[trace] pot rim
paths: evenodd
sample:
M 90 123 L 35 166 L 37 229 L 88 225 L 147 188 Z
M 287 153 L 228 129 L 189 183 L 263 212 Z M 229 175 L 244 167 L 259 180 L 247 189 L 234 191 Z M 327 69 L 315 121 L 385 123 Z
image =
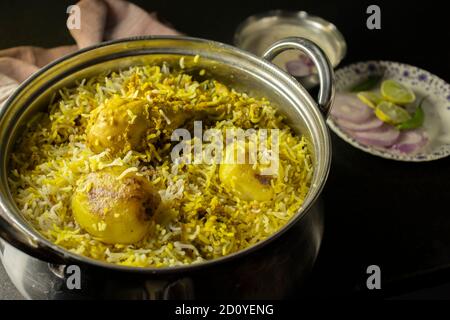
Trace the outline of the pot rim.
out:
M 20 213 L 14 207 L 4 193 L 0 191 L 0 208 L 8 217 L 19 229 L 29 237 L 31 242 L 35 242 L 36 250 L 48 249 L 60 259 L 65 260 L 60 264 L 75 264 L 88 265 L 118 271 L 158 275 L 159 274 L 172 274 L 195 271 L 231 261 L 248 255 L 257 251 L 276 240 L 304 217 L 315 203 L 322 191 L 327 180 L 331 164 L 331 139 L 324 118 L 316 107 L 313 112 L 317 112 L 321 131 L 324 135 L 325 148 L 328 152 L 328 156 L 320 158 L 324 163 L 324 169 L 319 180 L 319 185 L 315 191 L 316 192 L 283 227 L 268 237 L 253 245 L 241 250 L 222 257 L 191 264 L 178 266 L 152 267 L 140 267 L 119 265 L 73 253 L 45 238 L 24 219 L 27 224 L 25 228 L 17 218 Z M 289 82 L 300 91 L 316 106 L 317 104 L 301 85 L 291 76 L 269 61 L 236 47 L 216 41 L 193 37 L 183 36 L 154 36 L 137 36 L 102 42 L 82 49 L 59 58 L 45 66 L 32 75 L 19 85 L 0 110 L 0 119 L 4 116 L 12 101 L 37 78 L 50 69 L 63 62 L 84 53 L 112 45 L 123 43 L 150 40 L 179 40 L 210 44 L 237 52 L 246 58 L 256 60 L 273 73 Z M 6 188 L 9 192 L 9 184 Z

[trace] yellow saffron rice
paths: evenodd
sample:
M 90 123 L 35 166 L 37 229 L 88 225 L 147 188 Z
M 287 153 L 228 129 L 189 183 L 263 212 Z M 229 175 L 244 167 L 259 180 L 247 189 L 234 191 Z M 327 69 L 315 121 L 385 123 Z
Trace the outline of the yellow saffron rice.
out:
M 48 111 L 37 114 L 30 122 L 27 129 L 19 139 L 12 155 L 9 177 L 10 188 L 19 209 L 36 230 L 49 240 L 74 253 L 120 265 L 150 267 L 172 266 L 196 263 L 224 256 L 248 247 L 266 238 L 281 228 L 300 208 L 308 192 L 313 172 L 312 161 L 305 138 L 293 132 L 269 101 L 248 96 L 212 79 L 198 80 L 182 71 L 170 71 L 166 65 L 145 65 L 100 75 L 78 82 L 72 87 L 60 90 L 48 106 Z M 97 154 L 93 153 L 86 144 L 86 127 L 92 111 L 115 96 L 145 100 L 156 107 L 164 105 L 178 112 L 188 111 L 201 114 L 205 129 L 250 128 L 279 129 L 279 150 L 280 164 L 283 169 L 283 178 L 273 185 L 275 196 L 269 202 L 243 201 L 225 189 L 219 178 L 219 164 L 188 164 L 172 163 L 170 153 L 174 143 L 170 141 L 171 133 L 156 127 L 153 136 L 148 139 L 148 148 L 140 152 L 130 150 L 114 157 L 107 151 Z M 103 243 L 80 228 L 74 220 L 71 210 L 71 198 L 82 176 L 110 166 L 126 166 L 127 170 L 140 173 L 149 180 L 159 192 L 168 209 L 163 221 L 152 221 L 148 235 L 139 242 L 131 245 Z M 192 130 L 192 123 L 186 123 L 185 127 Z M 211 115 L 206 111 L 212 109 L 217 110 Z M 159 121 L 167 121 L 163 113 Z

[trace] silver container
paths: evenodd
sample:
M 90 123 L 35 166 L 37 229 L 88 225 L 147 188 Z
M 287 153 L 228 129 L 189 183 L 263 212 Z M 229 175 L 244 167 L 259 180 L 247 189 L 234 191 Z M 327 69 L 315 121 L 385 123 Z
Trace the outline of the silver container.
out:
M 325 120 L 333 95 L 332 69 L 322 51 L 310 42 L 300 38 L 285 39 L 275 44 L 260 58 L 237 48 L 213 41 L 184 37 L 140 37 L 105 43 L 71 54 L 43 68 L 22 84 L 8 100 L 0 112 L 0 238 L 0 249 L 3 265 L 16 286 L 25 297 L 42 299 L 65 298 L 131 298 L 135 299 L 176 298 L 277 298 L 284 297 L 298 287 L 306 277 L 316 258 L 322 237 L 322 219 L 319 196 L 327 178 L 331 156 L 330 139 Z M 48 241 L 32 228 L 22 216 L 12 198 L 7 179 L 10 155 L 17 137 L 23 132 L 24 126 L 33 114 L 45 108 L 53 92 L 61 87 L 73 85 L 75 80 L 91 76 L 100 72 L 120 69 L 135 65 L 165 61 L 171 64 L 178 64 L 180 56 L 186 56 L 186 70 L 198 74 L 198 70 L 205 69 L 207 77 L 214 77 L 238 89 L 259 97 L 268 97 L 288 119 L 293 128 L 307 137 L 312 146 L 315 169 L 311 188 L 302 208 L 282 229 L 267 239 L 249 248 L 222 258 L 202 263 L 178 267 L 154 268 L 125 267 L 96 260 L 75 254 Z M 317 65 L 321 86 L 317 102 L 290 76 L 268 61 L 285 50 L 294 48 L 306 52 Z M 77 265 L 81 270 L 81 289 L 71 289 L 67 286 L 69 265 Z M 197 55 L 201 56 L 199 63 L 195 65 L 189 63 Z
M 317 16 L 311 15 L 304 11 L 292 11 L 274 10 L 268 12 L 255 15 L 249 17 L 240 24 L 236 30 L 234 37 L 234 45 L 240 48 L 251 52 L 259 56 L 273 43 L 284 38 L 294 36 L 306 38 L 316 43 L 324 51 L 334 68 L 338 66 L 346 54 L 347 46 L 344 38 L 340 31 L 331 23 Z M 313 65 L 306 66 L 303 62 L 303 69 L 308 68 L 310 73 L 296 75 L 295 73 L 291 73 L 307 89 L 314 87 L 320 82 Z M 287 64 L 295 61 L 300 62 L 299 57 L 299 53 L 293 50 L 288 50 L 276 58 L 273 63 L 288 72 Z

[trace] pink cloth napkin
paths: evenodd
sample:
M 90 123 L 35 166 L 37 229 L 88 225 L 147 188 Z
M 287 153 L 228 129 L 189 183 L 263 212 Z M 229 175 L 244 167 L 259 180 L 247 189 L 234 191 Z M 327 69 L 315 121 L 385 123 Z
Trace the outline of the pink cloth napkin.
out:
M 180 33 L 160 23 L 154 15 L 133 4 L 123 0 L 81 0 L 76 4 L 80 9 L 80 29 L 73 29 L 69 30 L 76 43 L 75 45 L 62 46 L 50 49 L 28 46 L 24 46 L 2 50 L 0 50 L 0 107 L 19 84 L 40 68 L 57 58 L 77 50 L 103 41 L 141 35 L 176 35 Z

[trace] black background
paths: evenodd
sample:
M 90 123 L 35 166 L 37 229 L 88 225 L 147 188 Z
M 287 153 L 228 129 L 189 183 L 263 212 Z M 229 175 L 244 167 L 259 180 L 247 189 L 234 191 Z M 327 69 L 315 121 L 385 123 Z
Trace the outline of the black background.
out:
M 450 297 L 450 272 L 446 271 L 450 263 L 450 158 L 426 163 L 406 163 L 378 158 L 353 148 L 333 134 L 333 160 L 331 173 L 323 195 L 326 207 L 325 231 L 323 244 L 306 296 L 357 296 Z M 411 1 L 323 1 L 315 0 L 279 1 L 141 1 L 132 1 L 150 11 L 157 11 L 159 19 L 169 22 L 178 30 L 189 35 L 231 43 L 234 31 L 238 24 L 249 15 L 273 9 L 303 10 L 331 21 L 340 29 L 347 41 L 349 53 L 341 65 L 373 59 L 397 61 L 414 65 L 427 70 L 446 80 L 450 80 L 450 51 L 449 40 L 450 10 L 439 1 L 421 1 L 419 5 Z M 74 1 L 24 1 L 0 0 L 0 49 L 21 45 L 34 45 L 47 47 L 74 43 L 65 27 L 66 9 Z M 365 290 L 366 268 L 372 264 L 380 265 L 382 273 L 382 290 L 376 293 Z M 366 9 L 372 3 L 381 7 L 382 30 L 367 30 L 366 25 Z

